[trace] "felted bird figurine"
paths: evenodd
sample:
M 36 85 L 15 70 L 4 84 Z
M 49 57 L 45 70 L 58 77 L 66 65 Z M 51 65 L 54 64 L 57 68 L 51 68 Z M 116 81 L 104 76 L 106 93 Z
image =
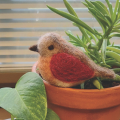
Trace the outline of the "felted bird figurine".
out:
M 48 33 L 46 33 L 46 34 L 40 37 L 37 44 L 32 46 L 29 48 L 30 50 L 38 52 L 40 55 L 38 62 L 38 66 L 37 66 L 42 77 L 45 80 L 51 84 L 55 86 L 64 87 L 71 87 L 79 84 L 94 77 L 97 77 L 109 79 L 114 79 L 116 78 L 116 74 L 111 70 L 107 68 L 102 67 L 98 65 L 93 61 L 83 52 L 78 48 L 74 46 L 70 43 L 63 39 L 59 34 L 52 32 Z

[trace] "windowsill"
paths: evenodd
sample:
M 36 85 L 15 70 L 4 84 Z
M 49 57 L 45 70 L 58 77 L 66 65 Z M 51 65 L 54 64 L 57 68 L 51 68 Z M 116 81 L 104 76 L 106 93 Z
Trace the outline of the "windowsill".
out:
M 18 81 L 21 76 L 28 72 L 30 72 L 32 67 L 27 67 L 23 68 L 0 68 L 0 87 L 5 87 L 9 85 L 7 84 L 11 85 L 9 84 L 16 83 Z M 11 87 L 10 85 L 9 87 Z
M 0 74 L 3 73 L 20 73 L 23 72 L 21 73 L 26 72 L 30 72 L 32 67 L 15 67 L 11 68 L 13 67 L 8 68 L 4 67 L 5 68 L 0 68 Z

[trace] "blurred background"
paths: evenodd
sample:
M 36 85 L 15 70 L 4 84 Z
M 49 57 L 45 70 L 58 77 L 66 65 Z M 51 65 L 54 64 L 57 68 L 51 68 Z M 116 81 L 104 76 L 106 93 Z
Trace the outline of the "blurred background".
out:
M 70 30 L 72 31 L 74 35 L 77 35 L 81 36 L 81 34 L 78 29 L 78 28 L 73 26 L 71 21 L 68 20 L 56 14 L 49 10 L 46 6 L 47 5 L 57 8 L 61 9 L 59 10 L 67 11 L 62 0 L 0 0 L 0 72 L 13 71 L 17 72 L 18 71 L 28 71 L 30 70 L 32 65 L 36 62 L 38 58 L 38 54 L 34 52 L 28 50 L 29 46 L 36 44 L 40 36 L 47 32 L 51 32 L 51 31 L 59 33 L 66 39 L 68 39 L 68 38 L 65 33 L 65 31 Z M 79 17 L 82 20 L 92 27 L 95 28 L 100 31 L 101 29 L 96 21 L 92 16 L 93 15 L 89 14 L 87 8 L 81 2 L 85 0 L 68 0 L 69 3 L 73 6 Z M 110 0 L 112 3 L 114 7 L 115 4 L 115 0 Z M 115 38 L 115 42 L 117 43 L 119 42 L 117 38 Z M 99 0 L 101 1 L 105 3 L 105 0 Z

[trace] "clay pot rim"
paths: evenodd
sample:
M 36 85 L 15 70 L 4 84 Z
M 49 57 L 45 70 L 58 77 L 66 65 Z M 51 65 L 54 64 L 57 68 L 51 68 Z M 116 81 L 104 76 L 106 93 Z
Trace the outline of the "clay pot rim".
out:
M 101 109 L 115 106 L 120 105 L 120 85 L 118 86 L 113 87 L 109 88 L 105 88 L 100 90 L 96 89 L 82 89 L 66 88 L 62 88 L 51 85 L 47 82 L 44 80 L 43 80 L 45 85 L 47 96 L 48 101 L 54 104 L 66 107 L 80 109 L 78 108 L 85 109 Z M 37 62 L 33 65 L 32 70 L 32 72 L 36 72 L 36 68 Z M 81 103 L 83 104 L 80 104 Z
M 71 88 L 67 88 L 57 87 L 50 84 L 46 81 L 43 79 L 43 82 L 48 85 L 52 86 L 52 87 L 61 89 L 65 89 L 69 91 L 72 91 L 70 90 L 75 91 L 80 91 L 89 93 L 93 92 L 91 93 L 96 92 L 100 92 L 111 91 L 112 89 L 115 90 L 119 90 L 120 89 L 120 85 L 108 88 L 100 89 L 101 90 L 97 89 L 79 89 Z

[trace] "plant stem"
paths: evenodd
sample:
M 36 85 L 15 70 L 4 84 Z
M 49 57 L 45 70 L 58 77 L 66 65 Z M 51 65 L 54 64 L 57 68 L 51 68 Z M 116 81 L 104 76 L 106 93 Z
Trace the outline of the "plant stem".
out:
M 104 39 L 108 37 L 108 36 L 111 32 L 114 25 L 114 22 L 105 33 L 101 39 L 100 38 L 98 44 L 97 42 L 98 50 L 99 51 L 100 50 Z
M 103 42 L 103 38 L 98 40 L 100 41 L 97 43 L 98 48 L 98 52 L 99 51 L 101 47 Z

